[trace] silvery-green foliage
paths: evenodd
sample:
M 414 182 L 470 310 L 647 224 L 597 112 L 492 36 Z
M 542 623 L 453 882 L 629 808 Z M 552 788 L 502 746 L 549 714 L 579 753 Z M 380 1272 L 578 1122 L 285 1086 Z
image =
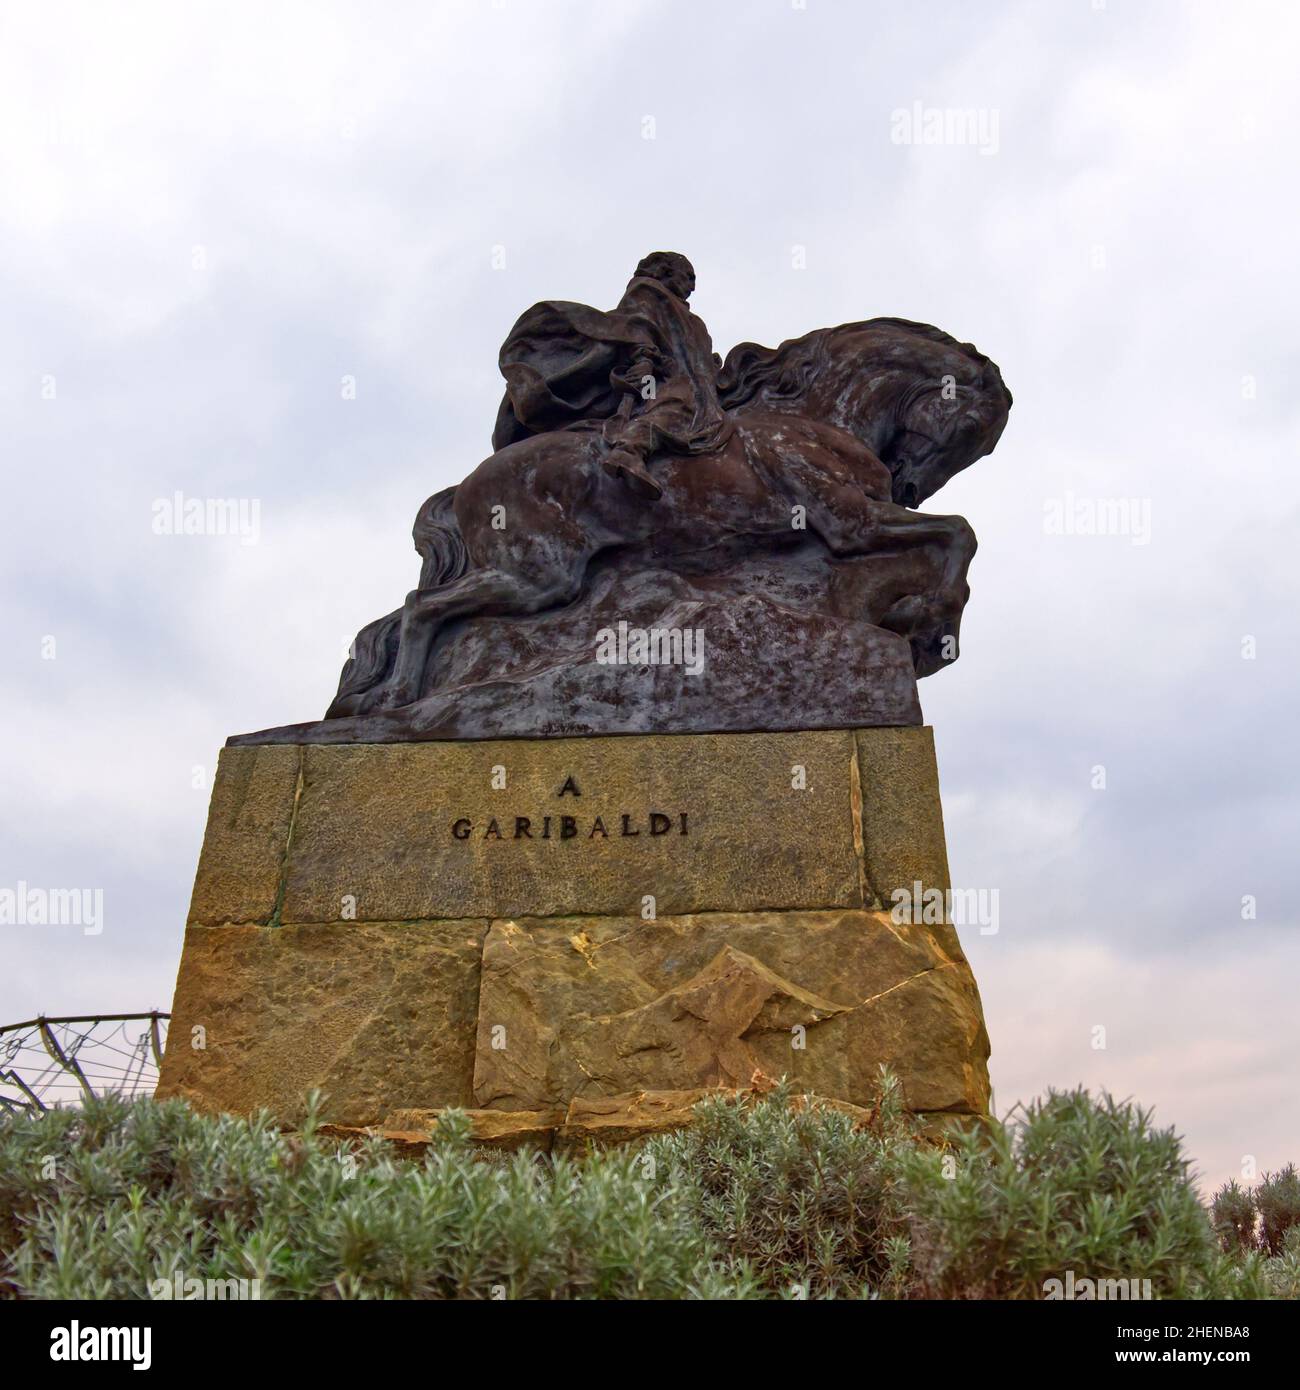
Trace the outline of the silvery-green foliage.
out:
M 1155 1129 L 1150 1114 L 1135 1105 L 1078 1091 L 1054 1093 L 1030 1105 L 1015 1125 L 992 1125 L 962 1153 L 953 1176 L 944 1181 L 937 1156 L 918 1149 L 908 1156 L 916 1292 L 931 1297 L 1042 1298 L 1048 1280 L 1064 1280 L 1067 1272 L 1091 1280 L 1148 1281 L 1153 1298 L 1258 1297 L 1265 1291 L 1257 1263 L 1250 1256 L 1234 1264 L 1221 1251 L 1208 1214 L 1199 1201 L 1180 1138 L 1172 1129 Z
M 755 1103 L 719 1098 L 703 1101 L 690 1128 L 651 1142 L 646 1148 L 694 1227 L 703 1231 L 715 1248 L 748 1265 L 770 1296 L 810 1298 L 898 1295 L 906 1288 L 909 1260 L 902 1155 L 916 1144 L 916 1129 L 905 1113 L 897 1080 L 885 1072 L 879 1100 L 867 1125 L 832 1107 L 793 1103 L 785 1084 Z
M 82 1109 L 0 1118 L 0 1298 L 146 1298 L 159 1279 L 256 1280 L 263 1298 L 638 1298 L 751 1299 L 974 1297 L 1040 1298 L 1052 1278 L 1150 1280 L 1152 1297 L 1296 1297 L 1300 1290 L 1300 1237 L 1293 1168 L 1265 1178 L 1253 1192 L 1224 1189 L 1212 1214 L 1199 1204 L 1178 1137 L 1129 1104 L 1076 1092 L 1050 1095 L 1008 1126 L 990 1123 L 961 1139 L 920 1132 L 905 1110 L 898 1083 L 886 1073 L 869 1119 L 791 1096 L 784 1086 L 761 1098 L 708 1100 L 689 1129 L 631 1148 L 558 1156 L 488 1153 L 474 1147 L 465 1115 L 447 1113 L 423 1159 L 405 1159 L 379 1138 L 344 1144 L 319 1134 L 314 1100 L 301 1134 L 284 1134 L 266 1117 L 200 1116 L 182 1102 L 96 1100 Z
M 1234 1180 L 1227 1182 L 1214 1196 L 1212 1207 L 1214 1225 L 1225 1253 L 1248 1256 L 1253 1251 L 1271 1295 L 1279 1298 L 1294 1299 L 1300 1297 L 1300 1178 L 1293 1163 L 1275 1173 L 1265 1173 L 1254 1188 L 1243 1188 Z
M 497 1163 L 480 1161 L 463 1120 L 449 1119 L 422 1163 L 402 1160 L 380 1139 L 369 1139 L 342 1156 L 336 1143 L 318 1138 L 311 1119 L 300 1136 L 283 1135 L 265 1118 L 201 1117 L 180 1101 L 124 1103 L 113 1099 L 92 1102 L 82 1111 L 11 1117 L 0 1124 L 0 1288 L 19 1297 L 148 1298 L 150 1284 L 180 1271 L 186 1278 L 259 1280 L 261 1297 L 385 1298 L 649 1298 L 741 1295 L 746 1291 L 709 1263 L 707 1245 L 666 1191 L 644 1181 L 631 1151 L 549 1161 L 522 1152 Z
M 1289 1232 L 1300 1224 L 1300 1175 L 1292 1163 L 1277 1172 L 1264 1174 L 1254 1192 L 1254 1202 L 1259 1215 L 1259 1238 L 1262 1246 L 1269 1256 L 1276 1257 L 1282 1253 Z

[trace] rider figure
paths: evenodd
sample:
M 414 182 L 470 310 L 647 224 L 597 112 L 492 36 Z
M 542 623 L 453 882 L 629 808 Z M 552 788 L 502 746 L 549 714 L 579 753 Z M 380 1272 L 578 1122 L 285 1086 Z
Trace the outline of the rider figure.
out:
M 668 453 L 679 456 L 711 452 L 725 444 L 734 426 L 717 400 L 717 359 L 706 326 L 686 305 L 696 283 L 691 262 L 675 252 L 653 252 L 641 261 L 614 313 L 628 316 L 640 345 L 629 368 L 611 373 L 610 384 L 625 393 L 616 414 L 605 422 L 601 434 L 610 451 L 602 462 L 610 475 L 621 477 L 638 495 L 657 501 L 664 488 L 650 475 L 647 466 L 656 455 Z

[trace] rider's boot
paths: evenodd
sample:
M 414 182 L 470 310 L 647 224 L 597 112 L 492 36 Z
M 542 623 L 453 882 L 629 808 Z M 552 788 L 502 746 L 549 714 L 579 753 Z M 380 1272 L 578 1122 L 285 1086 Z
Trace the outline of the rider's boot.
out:
M 643 460 L 633 452 L 623 449 L 614 449 L 603 459 L 603 466 L 611 476 L 620 477 L 629 488 L 639 496 L 652 501 L 658 500 L 663 495 L 663 488 L 647 471 Z

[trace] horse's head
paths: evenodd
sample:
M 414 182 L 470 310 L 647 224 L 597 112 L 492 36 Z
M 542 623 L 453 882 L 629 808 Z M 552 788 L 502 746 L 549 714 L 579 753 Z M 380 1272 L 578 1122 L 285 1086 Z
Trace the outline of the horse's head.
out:
M 819 418 L 849 431 L 869 446 L 891 470 L 893 501 L 914 508 L 960 471 L 993 449 L 1006 423 L 1012 399 L 996 365 L 974 348 L 931 326 L 899 319 L 882 318 L 816 331 L 773 350 L 745 342 L 731 351 L 718 382 L 724 405 L 737 410 L 751 403 Z
M 931 326 L 900 320 L 876 320 L 870 328 L 896 340 L 889 355 L 896 358 L 892 368 L 861 402 L 867 417 L 860 423 L 876 425 L 875 450 L 891 470 L 893 502 L 913 509 L 939 490 L 950 478 L 993 450 L 1006 424 L 1012 400 L 996 365 L 968 343 L 961 343 Z

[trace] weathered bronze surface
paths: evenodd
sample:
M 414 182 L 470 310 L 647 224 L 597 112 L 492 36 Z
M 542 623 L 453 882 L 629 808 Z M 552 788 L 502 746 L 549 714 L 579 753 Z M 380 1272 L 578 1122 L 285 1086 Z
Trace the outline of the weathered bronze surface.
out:
M 413 527 L 422 575 L 402 607 L 361 630 L 325 720 L 235 737 L 232 744 L 393 742 L 591 734 L 859 728 L 921 723 L 915 682 L 954 660 L 975 537 L 964 519 L 913 511 L 956 473 L 993 449 L 1006 423 L 1011 397 L 990 359 L 932 326 L 887 317 L 817 330 L 772 350 L 744 342 L 719 359 L 703 322 L 687 308 L 695 273 L 680 254 L 646 256 L 613 312 L 553 300 L 523 314 L 500 352 L 506 390 L 493 437 L 494 452 L 462 483 L 427 500 Z

